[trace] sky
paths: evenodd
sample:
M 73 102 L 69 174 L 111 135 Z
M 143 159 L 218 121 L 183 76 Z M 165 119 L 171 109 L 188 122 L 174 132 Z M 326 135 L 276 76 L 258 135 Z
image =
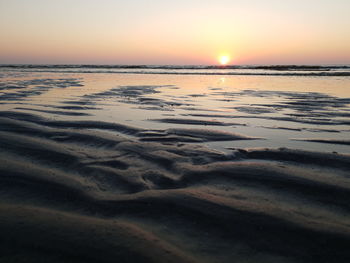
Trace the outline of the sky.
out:
M 0 64 L 102 64 L 199 65 L 218 64 L 220 55 L 230 56 L 230 64 L 350 64 L 350 0 L 344 0 L 126 0 L 0 0 Z

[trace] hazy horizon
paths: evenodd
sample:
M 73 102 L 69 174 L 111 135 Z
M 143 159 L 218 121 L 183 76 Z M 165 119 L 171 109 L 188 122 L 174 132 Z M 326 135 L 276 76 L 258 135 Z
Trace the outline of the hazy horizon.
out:
M 350 63 L 322 63 L 316 64 L 312 63 L 296 64 L 283 63 L 277 64 L 267 64 L 269 63 L 263 64 L 235 64 L 219 65 L 218 63 L 208 64 L 122 64 L 104 63 L 106 64 L 96 63 L 93 64 L 89 63 L 0 63 L 0 67 L 13 66 L 102 66 L 111 67 L 109 66 L 124 67 L 122 66 L 129 67 L 143 67 L 141 66 L 150 67 L 178 67 L 176 66 L 183 67 L 216 67 L 220 68 L 231 67 L 254 67 L 265 66 L 269 67 L 280 66 L 306 66 L 327 67 L 350 66 Z
M 224 55 L 230 57 L 230 65 L 303 65 L 350 64 L 350 21 L 348 17 L 350 2 L 343 0 L 278 1 L 274 0 L 259 1 L 255 0 L 219 1 L 162 1 L 132 0 L 127 2 L 107 0 L 98 1 L 64 0 L 57 2 L 38 0 L 23 1 L 19 0 L 0 0 L 0 31 L 2 35 L 2 44 L 0 48 L 0 64 L 88 64 L 111 65 L 214 65 L 219 64 L 218 57 Z

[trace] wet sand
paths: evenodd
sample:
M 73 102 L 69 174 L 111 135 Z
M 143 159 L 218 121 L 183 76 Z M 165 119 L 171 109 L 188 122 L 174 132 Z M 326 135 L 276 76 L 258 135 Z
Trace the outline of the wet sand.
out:
M 44 78 L 3 80 L 1 85 L 0 104 L 0 262 L 221 262 L 349 262 L 350 258 L 350 156 L 347 150 L 349 146 L 349 98 L 319 92 L 304 92 L 253 90 L 227 91 L 208 85 L 206 93 L 189 91 L 185 94 L 175 85 L 114 85 L 111 81 L 101 90 L 87 91 L 85 80 L 78 77 Z M 295 143 L 296 147 L 273 147 L 278 143 L 269 132 L 289 136 L 288 143 Z M 270 104 L 260 101 L 243 101 L 247 98 L 274 99 Z M 73 87 L 70 94 L 47 95 Z M 220 102 L 215 99 L 237 100 L 237 104 Z M 240 147 L 241 142 L 256 147 Z M 264 142 L 272 147 L 257 147 Z M 326 148 L 315 151 L 313 145 Z M 305 143 L 304 148 L 299 148 L 297 143 Z M 214 104 L 202 103 L 208 99 Z

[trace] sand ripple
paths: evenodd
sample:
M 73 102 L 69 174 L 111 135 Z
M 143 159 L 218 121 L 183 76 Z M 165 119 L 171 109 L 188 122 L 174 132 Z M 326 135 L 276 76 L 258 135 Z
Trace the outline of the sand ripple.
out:
M 53 121 L 31 114 L 4 110 L 0 115 L 0 208 L 1 250 L 0 262 L 14 260 L 14 250 L 19 263 L 26 257 L 31 262 L 94 262 L 197 262 L 349 262 L 350 226 L 349 218 L 350 206 L 350 155 L 321 153 L 284 149 L 233 149 L 228 153 L 219 152 L 197 144 L 184 143 L 223 140 L 255 139 L 243 135 L 202 129 L 183 129 L 149 130 L 116 123 L 92 121 Z

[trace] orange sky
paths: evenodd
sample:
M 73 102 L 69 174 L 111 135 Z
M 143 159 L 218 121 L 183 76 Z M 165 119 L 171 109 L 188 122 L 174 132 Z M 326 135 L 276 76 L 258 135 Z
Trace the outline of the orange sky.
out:
M 258 0 L 186 0 L 171 1 L 163 0 L 131 0 L 127 1 L 115 0 L 62 0 L 58 1 L 36 0 L 0 0 L 0 30 L 1 34 L 0 55 L 0 63 L 70 63 L 125 64 L 217 64 L 219 54 L 230 54 L 232 64 L 350 64 L 350 20 L 348 16 L 350 1 L 344 0 L 287 0 L 283 1 L 271 0 L 262 1 Z

